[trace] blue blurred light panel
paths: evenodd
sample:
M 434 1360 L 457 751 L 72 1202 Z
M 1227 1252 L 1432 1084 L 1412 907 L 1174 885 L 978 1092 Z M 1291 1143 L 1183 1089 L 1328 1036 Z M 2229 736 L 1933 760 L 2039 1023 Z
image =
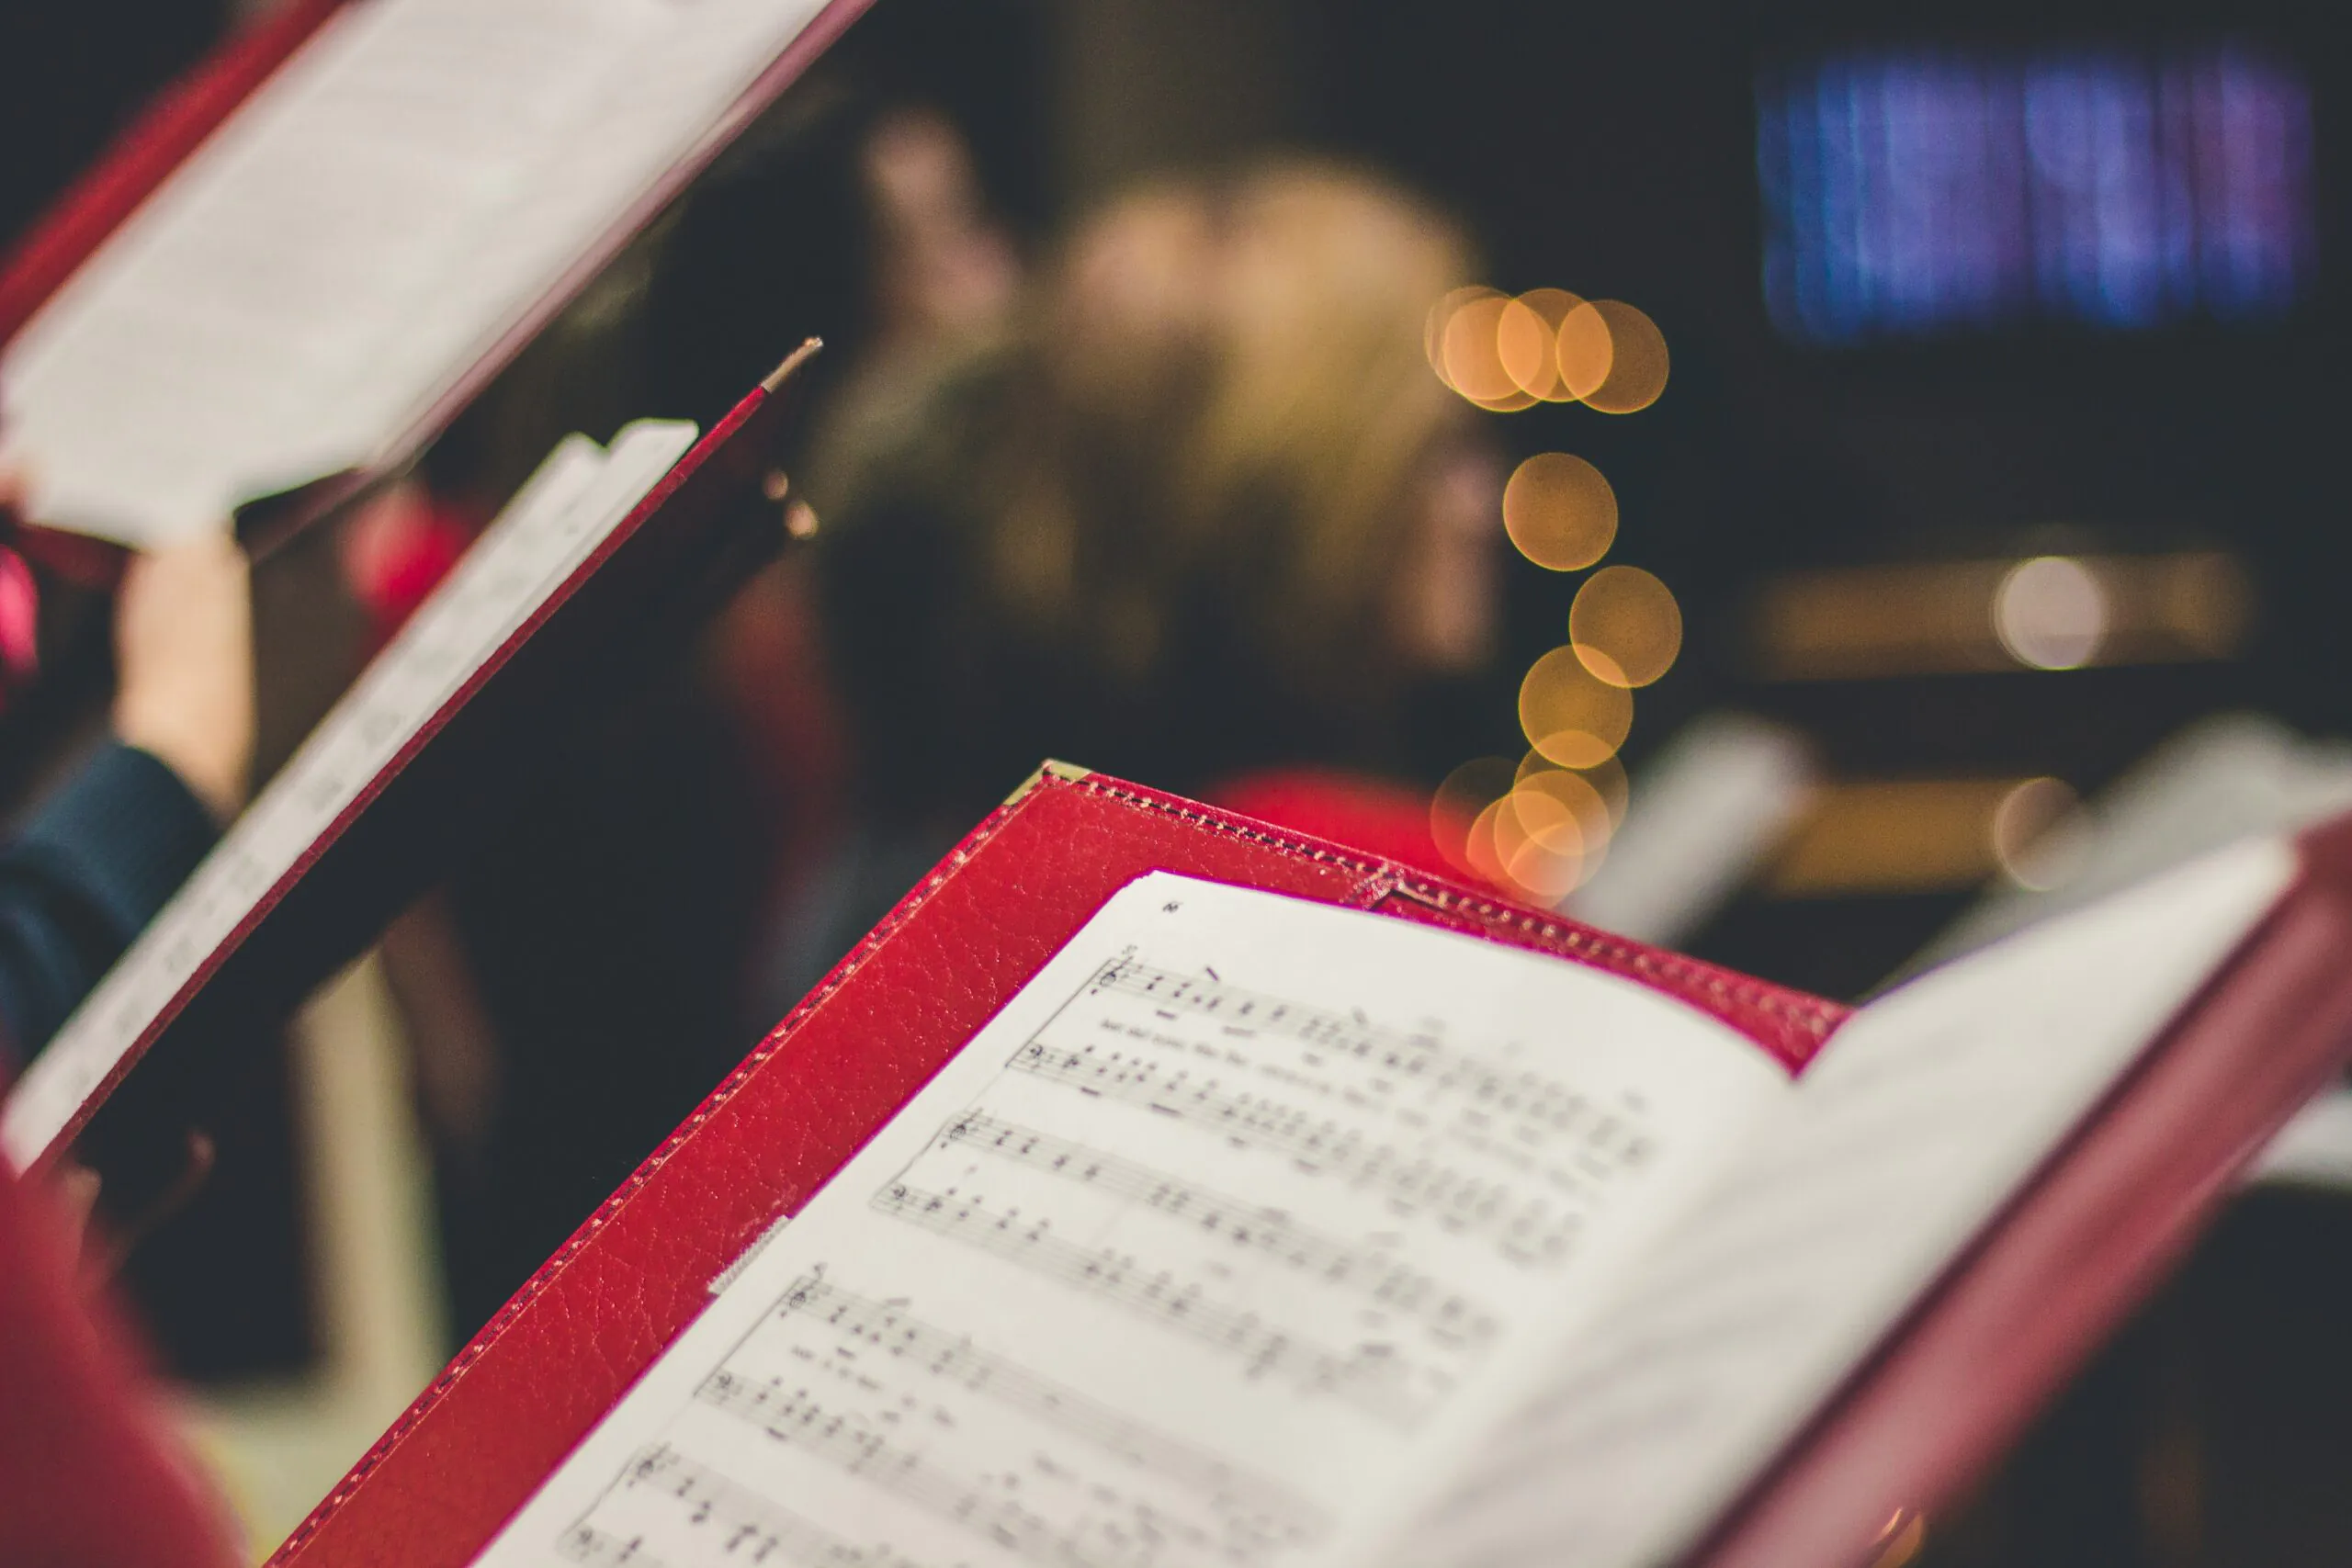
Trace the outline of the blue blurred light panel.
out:
M 1795 340 L 1837 344 L 2060 320 L 2115 330 L 2145 329 L 2199 316 L 2234 323 L 2279 317 L 2310 288 L 2313 271 L 2310 93 L 2300 71 L 2271 54 L 2228 45 L 2161 53 L 2088 50 L 2030 55 L 1928 50 L 1866 50 L 1768 71 L 1758 81 L 1758 162 L 1765 220 L 1764 291 L 1776 326 Z

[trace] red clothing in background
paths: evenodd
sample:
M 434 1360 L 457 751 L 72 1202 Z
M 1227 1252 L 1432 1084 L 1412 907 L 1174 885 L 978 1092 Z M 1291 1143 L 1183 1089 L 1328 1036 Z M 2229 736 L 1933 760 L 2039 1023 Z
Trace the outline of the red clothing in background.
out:
M 80 1276 L 72 1230 L 46 1190 L 20 1179 L 0 1161 L 0 1563 L 84 1568 L 222 1568 L 237 1561 L 231 1521 L 168 1427 L 158 1399 L 108 1302 Z

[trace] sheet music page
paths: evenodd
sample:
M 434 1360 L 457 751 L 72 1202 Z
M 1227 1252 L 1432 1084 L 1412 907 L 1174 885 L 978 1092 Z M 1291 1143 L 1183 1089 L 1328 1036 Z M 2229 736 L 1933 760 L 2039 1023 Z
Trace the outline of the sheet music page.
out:
M 102 247 L 0 356 L 0 453 L 27 468 L 31 513 L 46 522 L 138 545 L 199 531 L 245 500 L 366 462 L 407 430 L 690 151 L 818 12 L 822 0 L 357 0 L 334 17 Z
M 2289 845 L 2273 839 L 2246 842 L 2171 873 L 2122 898 L 2064 917 L 1914 981 L 1865 1008 L 1808 1067 L 1794 1096 L 1670 1235 L 1513 1418 L 1498 1427 L 1460 1486 L 1384 1560 L 1398 1568 L 1624 1568 L 1673 1562 L 1718 1517 L 2129 1065 L 2287 888 L 2296 865 Z
M 1745 1127 L 1792 1093 L 1785 1070 L 1745 1035 L 1628 980 L 1430 927 L 1156 873 L 1124 888 L 820 1193 L 753 1257 L 484 1553 L 484 1564 L 773 1565 L 777 1568 L 1291 1568 L 1357 1562 L 1517 1394 L 1605 1282 L 1705 1178 Z
M 692 446 L 697 431 L 687 422 L 641 421 L 623 429 L 608 452 L 582 435 L 568 436 L 532 476 L 432 595 L 376 659 L 24 1073 L 0 1110 L 0 1152 L 20 1170 L 42 1155 L 85 1101 L 236 930 L 257 901 L 282 884 L 341 813 L 372 789 L 398 752 L 582 562 Z

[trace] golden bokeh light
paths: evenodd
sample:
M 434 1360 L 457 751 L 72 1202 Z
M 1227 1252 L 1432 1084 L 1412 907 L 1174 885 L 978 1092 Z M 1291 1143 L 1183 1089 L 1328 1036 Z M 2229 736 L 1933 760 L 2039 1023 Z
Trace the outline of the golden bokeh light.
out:
M 1607 807 L 1611 829 L 1623 819 L 1630 795 L 1629 780 L 1622 762 L 1612 756 L 1593 766 L 1575 771 L 1600 795 Z M 1514 787 L 1538 773 L 1560 766 L 1538 750 L 1531 750 L 1523 756 L 1517 768 L 1513 780 Z
M 1840 680 L 2022 668 L 2055 671 L 2098 666 L 2217 660 L 2239 656 L 2253 627 L 2251 587 L 2242 562 L 2225 553 L 2201 550 L 2141 555 L 2039 556 L 2021 560 L 1953 559 L 1789 572 L 1763 584 L 1748 629 L 1751 660 L 1768 680 Z
M 2109 595 L 2095 572 L 2076 558 L 2047 556 L 2027 559 L 2007 571 L 1996 592 L 1992 610 L 1995 631 L 2004 649 L 2021 664 L 2035 669 L 2052 671 L 2075 669 L 2094 661 L 2105 641 L 2111 618 Z
M 1617 747 L 1623 745 L 1623 736 L 1612 739 L 1593 730 L 1573 728 L 1551 731 L 1533 742 L 1536 749 L 1566 767 L 1585 771 L 1597 767 L 1614 756 Z M 1623 688 L 1603 687 L 1604 691 Z
M 1618 753 L 1632 728 L 1634 690 L 1660 679 L 1679 659 L 1684 628 L 1672 591 L 1647 570 L 1614 566 L 1595 572 L 1574 598 L 1567 643 L 1539 658 L 1521 681 L 1518 716 L 1532 750 L 1518 764 L 1489 757 L 1459 767 L 1435 792 L 1430 807 L 1432 834 L 1449 863 L 1539 904 L 1557 904 L 1597 866 L 1626 809 L 1626 779 Z M 1432 368 L 1446 387 L 1483 409 L 1508 412 L 1544 401 L 1585 401 L 1604 412 L 1626 413 L 1648 407 L 1663 393 L 1670 366 L 1663 335 L 1646 313 L 1617 300 L 1589 301 L 1563 288 L 1537 288 L 1513 298 L 1479 286 L 1449 292 L 1430 312 L 1424 344 Z M 1502 497 L 1505 531 L 1526 559 L 1553 571 L 1578 571 L 1596 565 L 1613 546 L 1621 519 L 1615 491 L 1593 464 L 1555 451 L 1529 457 L 1513 471 Z
M 1577 658 L 1589 672 L 1609 685 L 1632 689 L 1640 683 L 1630 678 L 1621 665 L 1609 654 L 1597 645 L 1573 643 Z
M 1521 392 L 1543 400 L 1566 402 L 1575 399 L 1561 378 L 1557 350 L 1557 333 L 1562 323 L 1583 301 L 1580 297 L 1563 289 L 1546 288 L 1528 291 L 1506 305 L 1498 322 L 1498 354 L 1503 368 Z
M 1536 770 L 1519 780 L 1509 797 L 1510 812 L 1531 839 L 1557 852 L 1574 852 L 1589 859 L 1599 855 L 1610 840 L 1615 826 L 1609 806 L 1599 789 L 1582 773 L 1553 766 Z
M 1483 406 L 1532 403 L 1534 400 L 1518 387 L 1501 363 L 1498 335 L 1504 311 L 1513 301 L 1498 294 L 1485 294 L 1464 301 L 1454 308 L 1443 327 L 1440 348 L 1445 380 L 1462 396 Z
M 1614 347 L 1607 319 L 1592 302 L 1581 302 L 1560 322 L 1555 338 L 1556 367 L 1564 392 L 1572 400 L 1583 400 L 1607 383 L 1614 357 Z
M 1581 856 L 1587 850 L 1582 822 L 1555 794 L 1537 787 L 1522 786 L 1507 797 L 1506 807 L 1514 832 L 1555 854 Z M 1576 776 L 1565 770 L 1552 770 L 1557 776 L 1572 778 Z
M 1580 587 L 1570 608 L 1569 626 L 1571 643 L 1584 667 L 1600 680 L 1614 686 L 1637 687 L 1649 684 L 1668 671 L 1678 657 L 1682 638 L 1682 617 L 1673 593 L 1660 579 L 1639 568 L 1619 565 L 1598 570 Z
M 1503 298 L 1498 291 L 1483 286 L 1469 286 L 1450 290 L 1431 307 L 1425 320 L 1424 344 L 1426 357 L 1438 378 L 1451 389 L 1459 391 L 1446 366 L 1445 348 L 1447 330 L 1456 311 L 1464 306 L 1479 299 Z
M 1497 399 L 1470 399 L 1475 404 L 1486 412 L 1498 413 L 1517 412 L 1533 407 L 1540 400 L 1514 388 L 1510 393 Z
M 1758 884 L 1770 897 L 1792 898 L 1962 891 L 1999 874 L 2028 886 L 2057 886 L 2077 866 L 2087 839 L 2079 832 L 2075 795 L 2058 779 L 1963 775 L 1840 780 L 1818 784 L 1774 853 Z
M 1531 562 L 1555 571 L 1577 570 L 1599 560 L 1613 543 L 1620 518 L 1615 492 L 1600 470 L 1582 457 L 1554 452 L 1534 455 L 1520 464 L 1507 483 L 1503 500 L 1504 524 L 1510 540 Z
M 1510 874 L 1498 852 L 1497 825 L 1504 810 L 1504 802 L 1499 799 L 1488 804 L 1473 820 L 1465 835 L 1464 852 L 1469 870 L 1497 887 L 1509 887 L 1512 885 Z
M 1994 859 L 2007 879 L 2032 891 L 2048 891 L 2064 885 L 2081 870 L 2088 844 L 2081 819 L 2081 798 L 2063 780 L 2045 776 L 2023 780 L 2003 795 L 1994 809 L 1988 826 Z
M 1521 793 L 1517 791 L 1498 804 L 1491 820 L 1491 860 L 1499 875 L 1489 878 L 1516 897 L 1546 907 L 1556 904 L 1582 880 L 1587 862 L 1573 821 L 1540 804 L 1525 814 L 1521 811 Z M 1531 824 L 1531 818 L 1549 830 L 1538 833 Z
M 1562 322 L 1556 341 L 1560 378 L 1568 390 L 1599 412 L 1622 414 L 1637 412 L 1653 404 L 1664 391 L 1669 373 L 1669 358 L 1664 336 L 1647 314 L 1623 301 L 1600 300 L 1582 303 Z
M 1555 649 L 1539 659 L 1523 678 L 1518 705 L 1522 729 L 1530 743 L 1545 757 L 1569 769 L 1595 768 L 1614 755 L 1632 728 L 1633 698 L 1627 689 L 1595 677 L 1570 646 Z
M 1555 355 L 1552 351 L 1555 334 L 1541 317 L 1521 299 L 1512 299 L 1503 308 L 1498 321 L 1498 360 L 1505 373 L 1521 392 L 1540 398 L 1559 385 Z
M 1433 835 L 1449 863 L 1513 897 L 1544 907 L 1555 907 L 1599 867 L 1623 811 L 1624 775 L 1621 765 L 1607 758 L 1589 773 L 1566 769 L 1538 752 L 1532 752 L 1515 766 L 1506 758 L 1483 757 L 1455 769 L 1432 795 L 1430 821 Z
M 1499 855 L 1510 891 L 1527 902 L 1548 908 L 1555 906 L 1578 886 L 1585 873 L 1585 862 L 1574 853 L 1556 853 L 1530 840 L 1518 844 L 1506 855 Z M 1497 831 L 1498 851 L 1504 836 L 1499 821 Z
M 1506 757 L 1487 757 L 1465 762 L 1447 776 L 1432 795 L 1430 813 L 1432 840 L 1449 863 L 1463 871 L 1482 873 L 1469 848 L 1473 828 L 1483 813 L 1510 792 L 1515 782 L 1515 769 Z M 1487 829 L 1491 838 L 1491 821 Z

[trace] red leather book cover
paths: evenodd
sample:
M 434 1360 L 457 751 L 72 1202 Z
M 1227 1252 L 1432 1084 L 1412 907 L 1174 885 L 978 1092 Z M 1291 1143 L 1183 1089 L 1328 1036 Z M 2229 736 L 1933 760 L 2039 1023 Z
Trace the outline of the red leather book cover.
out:
M 750 1055 L 510 1302 L 278 1551 L 276 1564 L 459 1564 L 469 1559 L 709 1300 L 707 1285 L 779 1217 L 797 1212 L 1115 891 L 1144 873 L 1164 869 L 1456 929 L 1625 976 L 1687 1000 L 1745 1032 L 1793 1072 L 1845 1017 L 1844 1008 L 1634 944 L 1403 866 L 1098 775 L 1049 770 L 967 838 Z

